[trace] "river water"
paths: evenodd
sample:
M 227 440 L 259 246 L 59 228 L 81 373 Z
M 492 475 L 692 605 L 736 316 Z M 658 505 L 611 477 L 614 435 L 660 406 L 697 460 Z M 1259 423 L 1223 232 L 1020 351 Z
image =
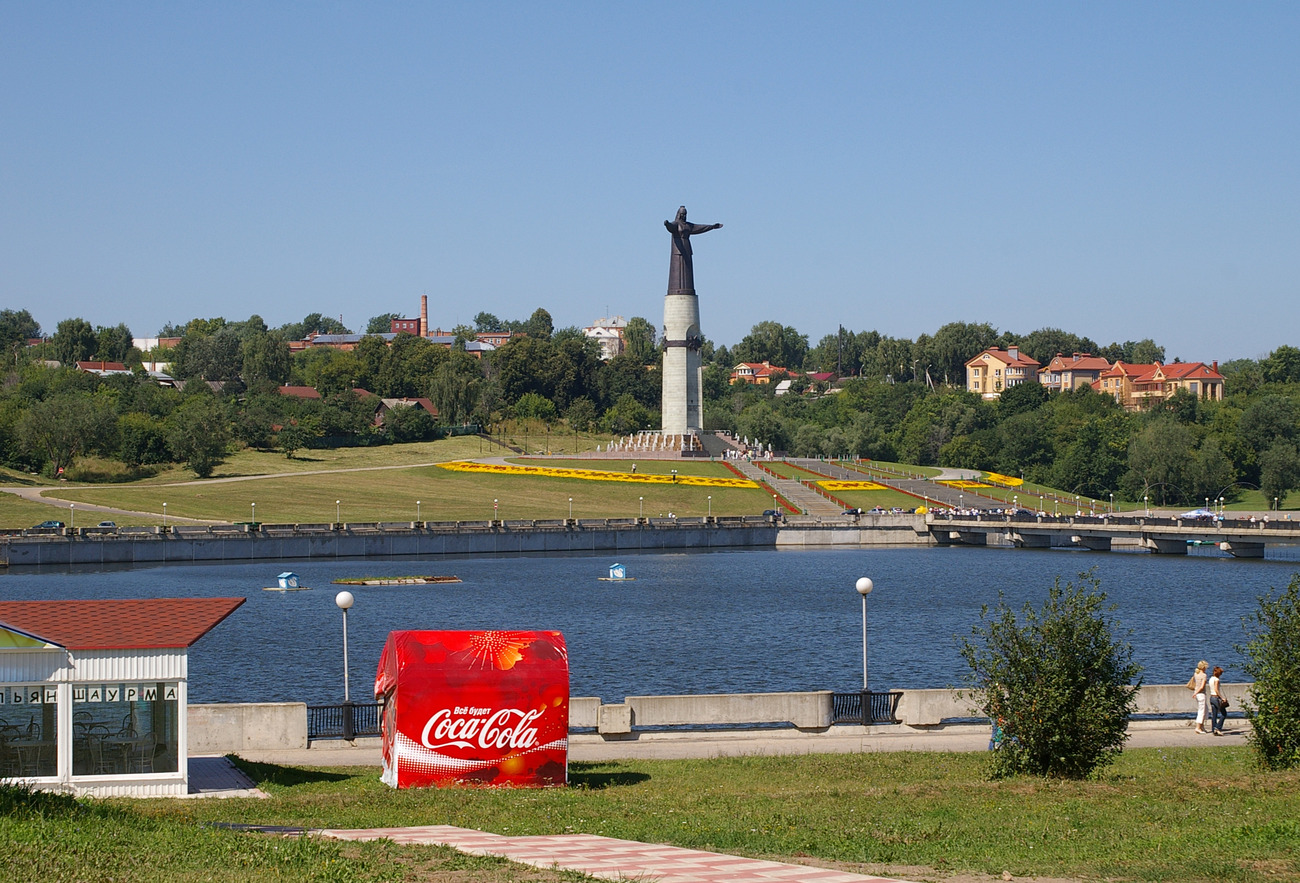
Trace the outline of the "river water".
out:
M 1300 564 L 1297 560 L 1238 560 L 1206 553 L 1183 556 L 985 548 L 880 547 L 810 551 L 776 549 L 624 555 L 630 581 L 601 581 L 615 557 L 574 556 L 343 560 L 174 565 L 133 569 L 16 571 L 0 575 L 0 597 L 8 600 L 212 596 L 246 596 L 247 603 L 190 649 L 191 702 L 342 701 L 342 617 L 334 602 L 336 577 L 457 574 L 458 585 L 347 587 L 357 599 L 347 619 L 352 698 L 369 699 L 379 654 L 390 629 L 559 629 L 569 646 L 572 694 L 617 702 L 630 695 L 861 689 L 861 601 L 853 586 L 862 575 L 875 581 L 868 609 L 870 683 L 874 690 L 959 686 L 964 670 L 957 643 L 979 620 L 981 605 L 997 603 L 999 590 L 1016 609 L 1028 601 L 1039 607 L 1053 579 L 1072 580 L 1093 566 L 1149 683 L 1183 683 L 1199 658 L 1224 666 L 1226 682 L 1245 678 L 1235 646 L 1245 638 L 1242 619 L 1256 609 L 1259 595 L 1286 585 Z M 312 590 L 286 593 L 262 591 L 284 569 L 293 569 Z

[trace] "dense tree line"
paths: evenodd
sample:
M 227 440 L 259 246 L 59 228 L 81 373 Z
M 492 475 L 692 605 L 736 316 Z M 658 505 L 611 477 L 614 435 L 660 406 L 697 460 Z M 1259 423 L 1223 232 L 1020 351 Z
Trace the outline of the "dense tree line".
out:
M 640 316 L 628 320 L 624 354 L 603 362 L 596 344 L 575 327 L 557 328 L 541 307 L 524 320 L 504 320 L 483 311 L 454 332 L 457 342 L 451 349 L 412 335 L 362 337 L 354 350 L 314 347 L 290 354 L 289 342 L 313 333 L 347 333 L 341 323 L 318 314 L 273 329 L 256 315 L 240 322 L 204 317 L 161 330 L 180 341 L 173 349 L 145 354 L 131 349 L 126 327 L 96 328 L 81 319 L 64 319 L 43 345 L 27 346 L 41 331 L 26 311 L 0 311 L 0 337 L 12 359 L 0 401 L 0 456 L 8 465 L 57 473 L 85 454 L 114 458 L 133 468 L 174 460 L 208 473 L 228 444 L 293 451 L 314 445 L 367 444 L 433 437 L 439 430 L 423 412 L 399 413 L 380 429 L 363 391 L 387 398 L 427 397 L 436 407 L 441 425 L 488 424 L 506 417 L 566 422 L 575 429 L 623 434 L 659 426 L 661 345 L 654 325 Z M 761 322 L 730 348 L 703 342 L 706 429 L 728 429 L 799 456 L 852 456 L 998 471 L 1095 498 L 1149 499 L 1158 504 L 1191 504 L 1257 486 L 1271 499 L 1300 486 L 1300 349 L 1283 345 L 1264 359 L 1222 364 L 1228 394 L 1218 403 L 1179 393 L 1152 410 L 1132 414 L 1090 388 L 1051 394 L 1034 383 L 1011 388 L 999 400 L 985 401 L 964 390 L 964 363 L 988 346 L 1015 346 L 1044 365 L 1055 355 L 1081 352 L 1138 363 L 1164 360 L 1164 349 L 1149 339 L 1104 345 L 1051 327 L 1020 335 L 984 324 L 952 323 L 912 340 L 842 329 L 811 346 L 806 335 L 775 322 Z M 158 388 L 143 372 L 103 379 L 47 364 L 93 357 L 138 366 L 145 357 L 169 362 L 184 391 Z M 740 361 L 767 362 L 790 371 L 790 395 L 775 396 L 775 385 L 730 384 L 730 371 Z M 462 346 L 480 331 L 517 331 L 511 342 L 478 360 Z M 322 398 L 304 399 L 279 394 L 282 384 L 314 387 Z M 837 392 L 804 372 L 835 373 Z M 368 330 L 387 329 L 394 313 L 371 318 Z

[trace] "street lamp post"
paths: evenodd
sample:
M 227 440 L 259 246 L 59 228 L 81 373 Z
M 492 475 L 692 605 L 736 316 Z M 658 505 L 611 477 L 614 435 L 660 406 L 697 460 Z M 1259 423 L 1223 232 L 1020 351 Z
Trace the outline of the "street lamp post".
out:
M 1146 495 L 1143 496 L 1145 514 L 1148 518 L 1150 516 L 1149 499 L 1150 498 Z
M 256 505 L 254 501 L 251 505 L 251 525 L 254 526 L 256 525 L 256 517 L 255 513 L 256 509 Z
M 75 503 L 69 503 L 70 517 L 70 529 L 75 530 Z
M 868 681 L 867 602 L 868 596 L 873 589 L 873 580 L 863 577 L 856 581 L 855 587 L 862 600 L 862 640 L 863 662 L 863 685 L 861 697 L 861 705 L 862 722 L 865 727 L 873 722 L 874 717 L 872 713 Z
M 354 597 L 352 593 L 347 591 L 337 593 L 335 600 L 336 605 L 341 609 L 343 616 L 343 660 L 345 696 L 343 706 L 343 739 L 350 741 L 355 737 L 354 729 L 353 708 L 350 698 L 347 629 L 347 616 L 348 610 L 354 603 Z
M 417 523 L 422 523 L 421 512 L 421 501 L 417 499 L 416 503 L 417 509 Z
M 708 495 L 707 499 L 708 501 L 708 515 L 711 519 L 711 495 Z
M 569 508 L 569 517 L 570 522 L 573 518 L 573 498 L 569 496 L 568 500 Z
M 1114 513 L 1114 493 L 1111 491 L 1109 495 L 1110 499 L 1110 505 L 1109 507 L 1112 514 Z
M 336 518 L 335 523 L 337 524 L 341 522 L 340 511 L 341 501 L 336 498 Z
M 163 527 L 166 528 L 167 524 L 167 504 L 165 501 L 162 505 L 163 509 Z
M 494 499 L 493 504 L 493 519 L 494 521 L 498 519 L 498 499 Z

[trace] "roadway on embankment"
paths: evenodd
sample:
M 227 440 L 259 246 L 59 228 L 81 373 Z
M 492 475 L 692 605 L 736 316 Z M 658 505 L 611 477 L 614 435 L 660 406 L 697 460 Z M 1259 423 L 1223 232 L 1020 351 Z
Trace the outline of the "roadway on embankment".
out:
M 832 727 L 828 731 L 807 733 L 791 729 L 773 729 L 718 732 L 653 732 L 612 739 L 593 734 L 571 734 L 569 741 L 569 760 L 577 763 L 621 760 L 700 759 L 734 756 L 767 756 L 830 753 L 835 754 L 910 751 L 941 752 L 987 751 L 990 733 L 986 724 L 960 724 L 929 728 L 915 728 L 902 725 Z M 350 744 L 329 740 L 319 741 L 305 749 L 239 751 L 240 756 L 251 761 L 297 766 L 380 766 L 380 739 L 367 737 Z M 1217 747 L 1247 744 L 1248 724 L 1241 718 L 1232 718 L 1222 737 L 1196 734 L 1188 719 L 1131 721 L 1126 748 Z

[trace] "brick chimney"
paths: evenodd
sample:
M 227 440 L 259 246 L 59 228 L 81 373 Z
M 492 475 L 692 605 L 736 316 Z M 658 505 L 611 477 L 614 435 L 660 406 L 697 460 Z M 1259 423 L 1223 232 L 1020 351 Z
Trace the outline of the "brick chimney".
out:
M 421 295 L 421 302 L 419 332 L 419 337 L 428 337 L 427 299 L 427 295 Z

